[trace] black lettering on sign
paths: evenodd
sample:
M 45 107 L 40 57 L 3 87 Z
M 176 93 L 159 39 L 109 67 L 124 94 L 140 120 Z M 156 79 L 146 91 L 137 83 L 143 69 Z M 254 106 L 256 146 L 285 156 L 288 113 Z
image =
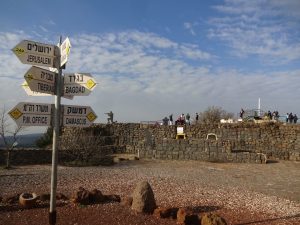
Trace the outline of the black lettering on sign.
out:
M 52 59 L 48 57 L 40 56 L 32 55 L 28 55 L 27 62 L 32 63 L 30 62 L 36 63 L 48 65 L 52 65 Z
M 43 112 L 41 113 L 45 112 L 49 112 L 49 108 L 48 105 L 36 105 L 36 111 L 39 112 Z
M 35 42 L 34 44 L 32 43 L 28 43 L 27 46 L 27 50 L 34 51 L 38 52 L 45 53 L 49 54 L 51 52 L 52 48 L 47 46 L 39 45 L 38 46 Z
M 86 112 L 87 108 L 85 107 L 67 107 L 67 114 L 77 114 L 86 115 Z
M 41 75 L 41 79 L 49 80 L 50 81 L 54 81 L 54 77 L 53 74 L 42 71 L 41 70 L 41 74 L 39 75 Z
M 72 75 L 68 75 L 69 79 L 70 84 L 71 83 L 78 82 L 83 82 L 83 74 L 76 74 Z
M 31 118 L 31 122 L 34 124 L 47 124 L 48 117 L 44 116 L 34 116 Z
M 30 116 L 23 116 L 23 123 L 26 124 L 30 123 Z
M 75 86 L 71 87 L 67 86 L 65 88 L 65 93 L 69 94 L 70 93 L 85 93 L 85 87 L 81 86 Z
M 32 104 L 24 104 L 23 107 L 23 111 L 26 112 L 34 112 L 34 105 Z
M 43 83 L 38 83 L 38 90 L 40 91 L 54 93 L 54 86 L 52 85 L 47 84 Z
M 66 118 L 65 122 L 66 122 L 67 125 L 86 125 L 87 123 L 87 122 L 86 118 Z

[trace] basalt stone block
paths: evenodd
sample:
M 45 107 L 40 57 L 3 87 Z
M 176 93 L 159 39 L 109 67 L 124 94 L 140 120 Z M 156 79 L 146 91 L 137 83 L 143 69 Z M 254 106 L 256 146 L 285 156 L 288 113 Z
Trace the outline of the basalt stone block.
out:
M 99 203 L 104 201 L 105 199 L 105 198 L 101 191 L 96 189 L 94 189 L 90 192 L 89 199 L 90 203 Z
M 156 207 L 156 202 L 155 200 L 153 191 L 150 185 L 147 181 L 143 181 L 139 183 L 138 183 L 132 195 L 133 201 L 132 200 L 132 205 L 131 207 L 133 211 L 144 213 L 153 213 L 153 212 Z
M 87 190 L 81 187 L 80 186 L 79 190 L 73 193 L 71 200 L 73 203 L 77 203 L 81 204 L 86 205 L 90 204 L 90 192 Z
M 175 219 L 177 218 L 177 214 L 178 208 L 156 208 L 154 211 L 153 215 L 158 218 L 171 218 Z
M 114 195 L 104 195 L 103 198 L 104 196 L 103 200 L 106 202 L 121 202 L 121 197 L 118 195 L 112 194 Z M 100 203 L 102 199 L 101 200 L 101 196 L 99 199 L 100 199 Z

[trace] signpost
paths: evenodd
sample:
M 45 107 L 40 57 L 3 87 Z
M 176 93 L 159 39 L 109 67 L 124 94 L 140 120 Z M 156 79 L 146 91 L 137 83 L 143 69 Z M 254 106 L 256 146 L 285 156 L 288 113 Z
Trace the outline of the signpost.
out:
M 96 82 L 89 73 L 82 73 L 66 74 L 63 82 L 62 70 L 67 62 L 71 46 L 69 38 L 66 38 L 62 44 L 61 36 L 58 46 L 45 44 L 32 41 L 24 40 L 15 46 L 12 50 L 22 63 L 47 67 L 51 70 L 44 69 L 37 67 L 31 67 L 24 76 L 26 81 L 22 86 L 29 95 L 38 96 L 55 95 L 55 105 L 40 103 L 29 103 L 21 102 L 8 113 L 16 122 L 20 126 L 53 126 L 52 162 L 51 177 L 51 188 L 49 218 L 49 225 L 56 225 L 56 200 L 57 178 L 57 171 L 59 131 L 60 125 L 75 127 L 84 127 L 89 126 L 94 122 L 97 117 L 93 110 L 88 106 L 81 106 L 67 105 L 63 106 L 63 113 L 61 116 L 61 97 L 70 98 L 74 96 L 84 96 L 89 95 L 96 85 Z
M 95 80 L 93 78 L 91 74 L 87 73 L 75 73 L 71 74 L 65 74 L 64 77 L 64 95 L 79 96 L 86 96 L 90 94 L 97 84 Z
M 43 93 L 34 91 L 31 90 L 27 82 L 25 81 L 24 81 L 21 86 L 22 86 L 23 90 L 24 89 L 28 96 L 52 96 L 52 94 Z M 66 95 L 61 97 L 72 100 L 73 98 L 73 96 L 68 96 Z
M 16 122 L 18 126 L 51 126 L 51 116 L 52 108 L 51 104 L 37 103 L 32 103 L 20 102 L 8 113 L 12 119 Z
M 93 122 L 97 117 L 95 113 L 92 109 L 91 107 L 87 106 L 63 105 L 63 126 L 76 127 L 85 127 L 89 126 L 93 124 Z
M 60 54 L 61 52 L 60 61 L 60 65 L 61 67 L 65 65 L 68 60 L 68 57 L 70 52 L 71 44 L 69 38 L 67 37 L 60 46 Z
M 24 77 L 29 87 L 32 91 L 54 95 L 55 93 L 55 83 L 57 75 L 56 73 L 37 67 L 33 66 L 25 73 Z
M 23 90 L 24 89 L 28 96 L 53 96 L 50 94 L 42 93 L 34 91 L 32 91 L 28 85 L 29 84 L 25 81 L 24 81 L 21 86 L 22 86 Z
M 28 40 L 23 40 L 12 49 L 12 50 L 18 58 L 23 64 L 38 65 L 40 66 L 57 67 L 58 60 L 57 56 L 59 55 L 59 49 L 58 47 L 54 45 L 50 45 Z

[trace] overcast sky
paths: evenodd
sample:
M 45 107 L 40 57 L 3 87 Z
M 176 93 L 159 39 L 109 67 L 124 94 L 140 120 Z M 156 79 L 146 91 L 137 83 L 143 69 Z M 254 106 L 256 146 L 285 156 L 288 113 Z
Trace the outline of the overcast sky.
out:
M 66 0 L 39 1 L 35 0 L 3 0 L 0 7 L 0 104 L 8 109 L 13 108 L 19 101 L 45 103 L 54 103 L 54 97 L 29 97 L 21 87 L 25 72 L 31 67 L 21 63 L 11 50 L 16 44 L 25 39 L 56 45 L 61 34 L 63 38 L 69 37 L 72 45 L 70 56 L 65 73 L 90 72 L 99 84 L 88 97 L 76 97 L 72 100 L 62 100 L 64 104 L 88 105 L 92 107 L 98 116 L 97 122 L 106 123 L 106 112 L 113 111 L 118 122 L 133 122 L 159 120 L 173 113 L 175 118 L 181 113 L 189 113 L 193 116 L 211 106 L 219 106 L 229 112 L 238 113 L 241 107 L 248 109 L 257 108 L 258 97 L 261 97 L 261 106 L 263 110 L 278 110 L 282 116 L 288 112 L 299 113 L 300 85 L 300 0 L 224 0 L 199 1 L 195 0 L 176 1 L 168 0 L 97 0 L 93 1 L 89 0 L 80 1 Z

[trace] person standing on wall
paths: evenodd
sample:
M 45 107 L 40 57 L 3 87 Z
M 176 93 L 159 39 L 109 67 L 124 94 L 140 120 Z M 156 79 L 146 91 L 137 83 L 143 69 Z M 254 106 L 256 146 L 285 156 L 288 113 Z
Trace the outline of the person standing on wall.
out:
M 242 107 L 240 113 L 240 118 L 243 119 L 243 116 L 245 112 Z
M 188 112 L 186 115 L 186 124 L 190 125 L 190 116 Z
M 294 120 L 292 112 L 291 112 L 288 117 L 289 123 L 293 123 L 293 119 Z
M 295 125 L 297 122 L 298 118 L 296 114 L 294 114 L 293 118 Z
M 170 115 L 169 116 L 169 125 L 173 125 L 173 114 L 172 114 Z
M 198 123 L 199 117 L 198 113 L 196 113 L 196 118 L 195 116 L 196 122 L 197 123 Z

